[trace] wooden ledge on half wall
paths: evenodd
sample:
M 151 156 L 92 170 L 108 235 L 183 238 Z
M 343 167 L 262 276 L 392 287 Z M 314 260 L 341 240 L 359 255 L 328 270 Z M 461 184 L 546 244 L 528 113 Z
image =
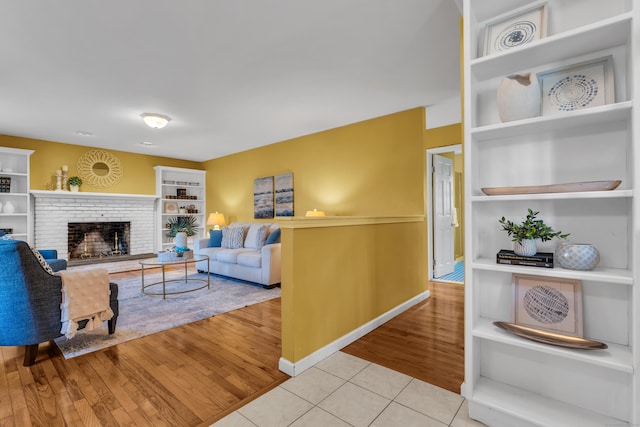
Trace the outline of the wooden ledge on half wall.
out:
M 424 215 L 407 215 L 403 216 L 336 216 L 308 217 L 304 216 L 296 217 L 277 217 L 275 220 L 281 228 L 286 229 L 332 227 L 343 226 L 367 225 L 401 223 L 422 222 L 426 221 Z

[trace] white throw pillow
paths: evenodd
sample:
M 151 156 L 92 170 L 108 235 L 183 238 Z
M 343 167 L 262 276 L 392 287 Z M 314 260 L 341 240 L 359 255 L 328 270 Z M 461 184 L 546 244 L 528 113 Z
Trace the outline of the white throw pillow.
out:
M 251 249 L 260 250 L 264 245 L 267 235 L 268 226 L 261 224 L 252 224 L 249 229 L 245 238 L 244 247 Z

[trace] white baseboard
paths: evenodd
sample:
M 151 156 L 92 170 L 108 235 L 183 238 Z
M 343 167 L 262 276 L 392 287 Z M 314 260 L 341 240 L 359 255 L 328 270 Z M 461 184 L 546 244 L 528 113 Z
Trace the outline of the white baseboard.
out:
M 279 370 L 293 377 L 298 375 L 334 353 L 340 350 L 378 327 L 393 318 L 415 305 L 430 297 L 430 290 L 426 291 L 397 306 L 392 309 L 325 346 L 311 354 L 296 362 L 292 362 L 282 357 L 279 360 Z

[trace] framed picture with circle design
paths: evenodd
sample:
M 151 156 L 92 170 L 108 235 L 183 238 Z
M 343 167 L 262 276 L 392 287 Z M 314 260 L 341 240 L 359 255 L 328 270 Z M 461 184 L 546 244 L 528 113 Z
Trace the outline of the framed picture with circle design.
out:
M 582 284 L 580 280 L 521 274 L 512 274 L 513 295 L 512 314 L 513 323 L 523 326 L 556 333 L 578 337 L 583 337 L 582 296 Z
M 177 214 L 178 212 L 178 204 L 175 202 L 164 202 L 164 213 L 169 214 Z
M 480 56 L 493 54 L 521 46 L 542 38 L 546 37 L 547 29 L 547 1 L 541 1 L 500 15 L 485 24 L 484 31 L 484 38 L 481 38 L 482 44 L 480 47 Z
M 578 110 L 600 106 L 615 102 L 615 92 L 613 62 L 612 56 L 599 58 L 543 72 L 537 74 L 542 96 L 541 115 L 547 115 Z

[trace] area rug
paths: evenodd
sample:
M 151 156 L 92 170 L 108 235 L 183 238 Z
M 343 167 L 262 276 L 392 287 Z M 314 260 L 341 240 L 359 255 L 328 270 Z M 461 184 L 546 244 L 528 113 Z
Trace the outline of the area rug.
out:
M 266 289 L 257 284 L 211 275 L 210 289 L 204 288 L 193 292 L 171 295 L 166 298 L 146 295 L 141 292 L 141 277 L 117 280 L 119 287 L 119 314 L 115 333 L 109 336 L 106 322 L 98 329 L 91 331 L 80 330 L 71 340 L 61 336 L 54 340 L 66 359 L 78 356 L 178 326 L 275 298 L 280 296 L 280 288 Z M 161 273 L 145 273 L 145 284 L 161 281 Z M 183 290 L 186 285 L 182 282 L 169 282 L 166 290 Z M 206 280 L 207 274 L 195 273 L 188 275 L 189 279 L 199 279 Z M 169 272 L 172 279 L 180 278 L 180 271 Z M 161 284 L 148 289 L 154 292 L 161 291 Z M 191 288 L 198 287 L 199 282 L 188 282 Z

